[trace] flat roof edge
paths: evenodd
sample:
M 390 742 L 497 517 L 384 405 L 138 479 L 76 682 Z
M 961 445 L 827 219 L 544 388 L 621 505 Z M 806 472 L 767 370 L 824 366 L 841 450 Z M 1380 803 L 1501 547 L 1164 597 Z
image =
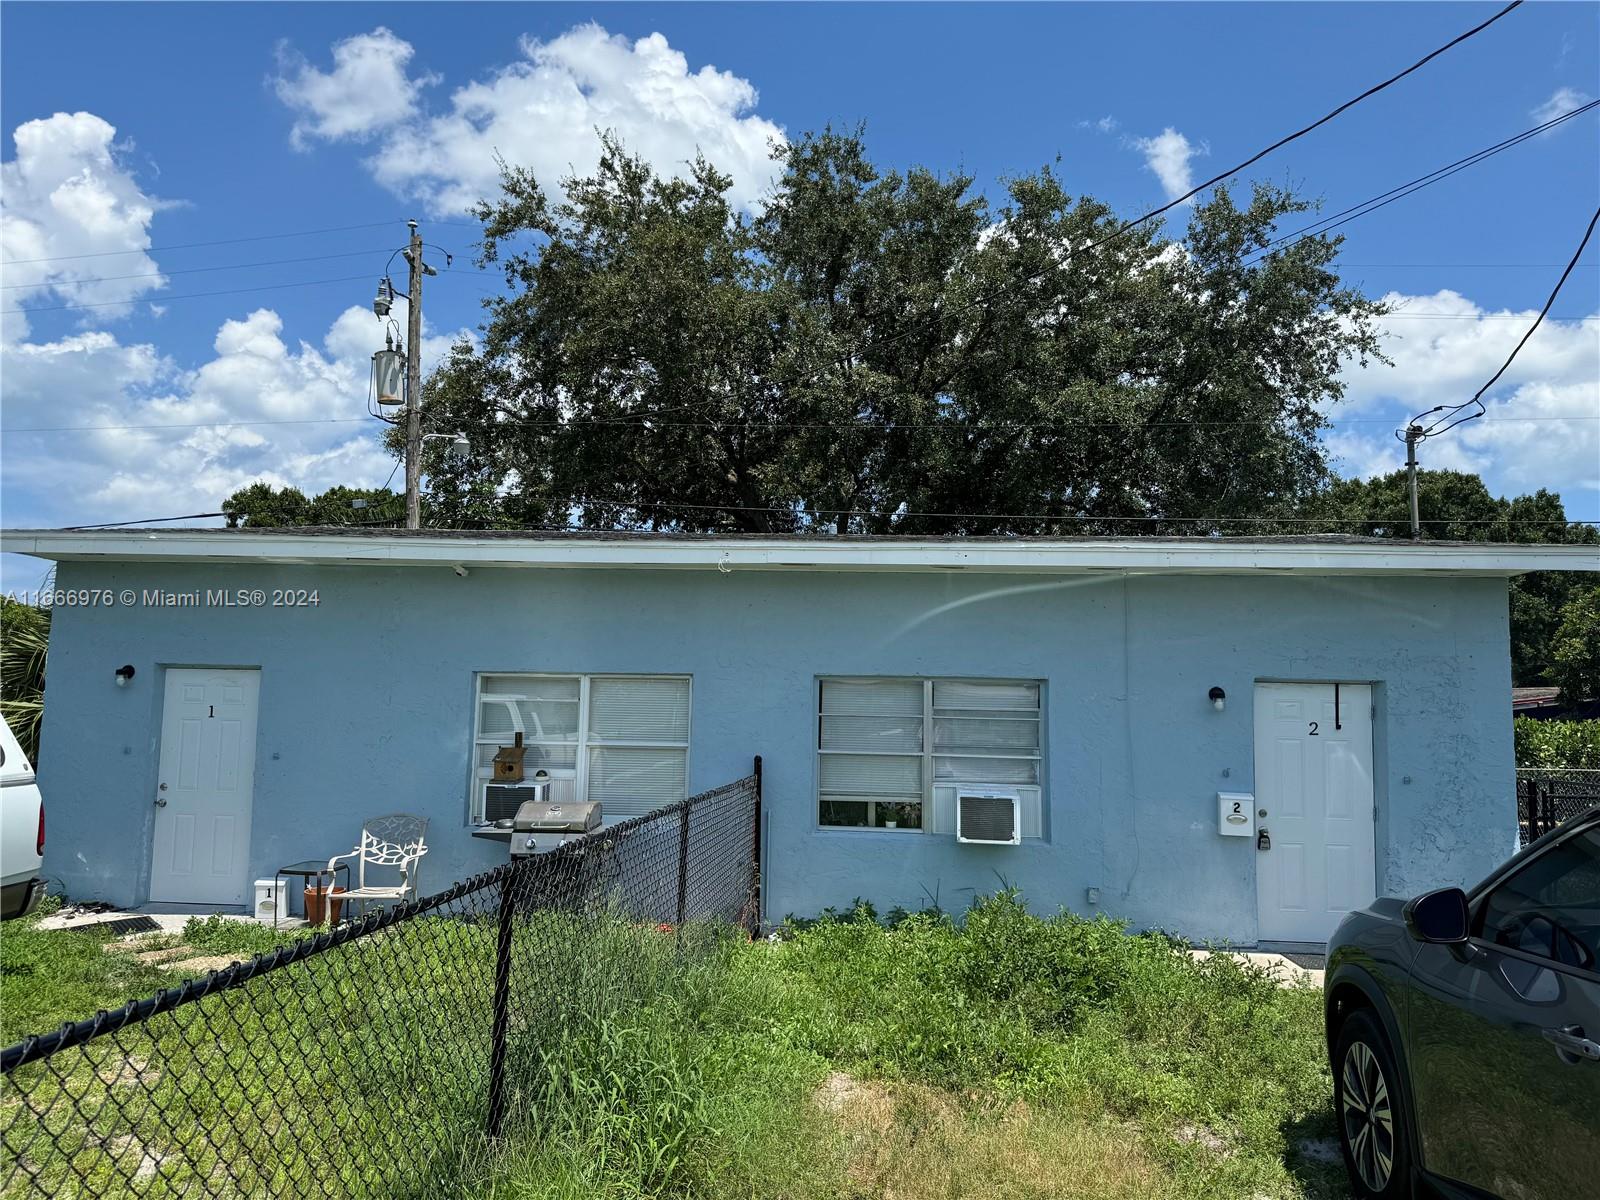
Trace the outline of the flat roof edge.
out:
M 427 536 L 426 531 L 393 536 L 256 531 L 244 536 L 220 530 L 140 530 L 0 530 L 0 551 L 59 561 L 243 563 L 412 566 L 558 567 L 884 571 L 965 570 L 1013 573 L 1095 572 L 1181 573 L 1450 574 L 1509 576 L 1531 571 L 1600 571 L 1600 547 L 1578 545 L 1419 542 L 1389 542 L 1379 539 L 1308 541 L 1289 540 L 1132 538 L 1008 540 L 777 538 L 528 537 Z

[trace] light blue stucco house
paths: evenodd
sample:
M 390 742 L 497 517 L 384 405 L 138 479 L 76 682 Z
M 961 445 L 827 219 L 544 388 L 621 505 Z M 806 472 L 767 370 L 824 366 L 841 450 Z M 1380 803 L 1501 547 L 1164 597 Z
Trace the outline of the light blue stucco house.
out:
M 284 864 L 349 849 L 365 816 L 404 810 L 431 818 L 424 893 L 503 860 L 506 845 L 482 837 L 492 755 L 518 731 L 561 795 L 601 800 L 609 822 L 747 774 L 755 754 L 765 761 L 764 914 L 768 922 L 865 897 L 880 907 L 963 909 L 975 894 L 1013 883 L 1037 910 L 1101 911 L 1196 938 L 1289 944 L 1323 940 L 1341 913 L 1372 898 L 1476 879 L 1516 844 L 1506 580 L 1525 570 L 1596 570 L 1593 548 L 1376 541 L 1357 539 L 891 539 L 171 529 L 10 532 L 3 547 L 58 563 L 40 777 L 51 824 L 44 870 L 72 896 L 122 904 L 248 904 L 251 884 Z

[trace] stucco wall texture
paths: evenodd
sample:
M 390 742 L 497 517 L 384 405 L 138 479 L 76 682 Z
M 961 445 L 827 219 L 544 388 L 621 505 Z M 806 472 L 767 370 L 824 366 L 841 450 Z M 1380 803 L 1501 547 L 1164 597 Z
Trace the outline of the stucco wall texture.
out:
M 753 754 L 765 758 L 765 916 L 772 921 L 865 897 L 883 910 L 937 903 L 954 912 L 1003 883 L 1018 886 L 1035 911 L 1099 911 L 1196 938 L 1256 941 L 1255 842 L 1216 834 L 1215 791 L 1253 789 L 1252 683 L 1261 680 L 1373 682 L 1378 891 L 1396 896 L 1478 879 L 1516 847 L 1506 582 L 1497 579 L 1403 577 L 1030 575 L 474 568 L 466 579 L 445 568 L 62 563 L 57 586 L 117 589 L 316 588 L 318 608 L 60 608 L 54 617 L 40 775 L 51 823 L 44 870 L 74 896 L 133 906 L 147 900 L 165 666 L 261 668 L 249 878 L 268 877 L 281 863 L 348 850 L 364 816 L 403 810 L 431 817 L 424 893 L 503 860 L 504 845 L 469 837 L 467 796 L 475 672 L 684 673 L 693 677 L 689 786 L 696 792 L 748 773 Z M 818 830 L 815 815 L 816 679 L 832 674 L 1038 678 L 1045 682 L 1045 838 L 1016 847 L 963 846 L 948 836 Z M 116 688 L 112 672 L 126 662 L 138 671 L 129 687 Z M 1228 692 L 1224 713 L 1206 699 L 1213 684 Z

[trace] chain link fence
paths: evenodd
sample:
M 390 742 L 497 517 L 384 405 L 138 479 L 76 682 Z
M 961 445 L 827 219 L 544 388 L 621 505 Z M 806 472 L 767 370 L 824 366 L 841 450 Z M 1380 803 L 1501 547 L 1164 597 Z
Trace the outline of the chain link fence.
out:
M 1524 846 L 1600 802 L 1600 770 L 1573 768 L 1517 768 L 1517 797 L 1520 844 Z
M 498 1144 L 538 1130 L 541 1109 L 573 1085 L 571 1041 L 661 994 L 699 959 L 758 928 L 760 759 L 745 779 L 595 833 L 549 853 L 513 861 L 430 897 L 390 909 L 45 1035 L 25 1039 L 0 1053 L 0 1196 L 442 1198 Z

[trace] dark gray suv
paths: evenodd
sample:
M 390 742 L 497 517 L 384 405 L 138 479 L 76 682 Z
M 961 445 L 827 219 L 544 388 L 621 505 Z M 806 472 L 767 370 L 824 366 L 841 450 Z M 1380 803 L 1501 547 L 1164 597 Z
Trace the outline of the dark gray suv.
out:
M 1384 898 L 1345 918 L 1329 943 L 1325 990 L 1327 1035 L 1343 1156 L 1357 1197 L 1388 1200 L 1433 1190 L 1447 1197 L 1503 1197 L 1507 1200 L 1558 1200 L 1600 1196 L 1600 806 L 1530 844 L 1472 891 L 1442 889 L 1408 901 Z

